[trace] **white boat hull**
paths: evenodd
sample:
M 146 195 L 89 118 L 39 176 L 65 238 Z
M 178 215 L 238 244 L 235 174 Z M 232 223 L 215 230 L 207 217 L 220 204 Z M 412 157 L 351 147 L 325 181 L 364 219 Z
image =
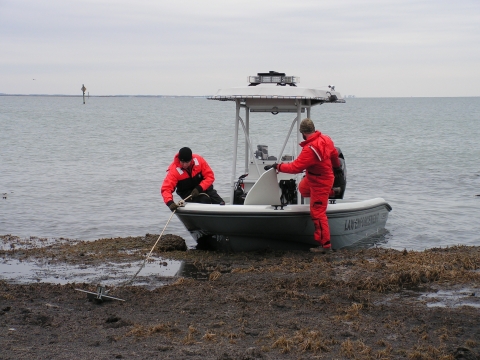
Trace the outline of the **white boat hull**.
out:
M 176 214 L 194 238 L 199 244 L 222 250 L 238 252 L 266 249 L 307 249 L 318 244 L 313 240 L 314 226 L 310 218 L 309 205 L 288 205 L 282 208 L 269 205 L 217 205 L 186 203 L 186 206 L 178 209 Z M 328 205 L 327 214 L 330 228 L 332 247 L 336 249 L 352 245 L 357 242 L 368 237 L 385 231 L 385 226 L 391 206 L 383 199 L 378 198 L 369 200 L 356 202 L 347 202 L 343 201 Z

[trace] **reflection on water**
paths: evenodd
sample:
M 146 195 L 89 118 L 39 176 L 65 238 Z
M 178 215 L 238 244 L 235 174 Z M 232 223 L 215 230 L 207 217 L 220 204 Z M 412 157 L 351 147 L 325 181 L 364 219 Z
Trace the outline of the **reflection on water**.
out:
M 466 306 L 477 308 L 480 308 L 480 289 L 476 288 L 460 288 L 462 289 L 439 290 L 432 292 L 421 293 L 417 291 L 409 290 L 403 290 L 399 293 L 389 294 L 385 295 L 381 300 L 373 302 L 376 305 L 386 305 L 399 299 L 400 298 L 407 298 L 412 300 L 421 302 L 430 308 L 456 308 Z
M 132 263 L 105 263 L 99 266 L 56 264 L 14 260 L 8 260 L 0 263 L 0 279 L 8 280 L 9 282 L 23 284 L 37 282 L 57 284 L 78 283 L 85 283 L 94 285 L 99 284 L 111 286 L 118 285 L 126 281 L 131 279 L 143 263 L 143 260 Z M 182 266 L 182 262 L 178 261 L 152 257 L 152 261 L 147 262 L 132 284 L 155 288 L 164 285 L 172 278 L 178 275 Z
M 477 308 L 480 308 L 480 289 L 464 288 L 457 290 L 440 290 L 435 293 L 425 293 L 420 296 L 420 300 L 425 300 L 427 303 L 427 307 L 442 307 L 455 308 L 463 306 L 469 306 Z
M 132 263 L 115 263 L 107 262 L 99 266 L 84 265 L 54 264 L 47 262 L 39 262 L 4 259 L 0 264 L 0 280 L 7 280 L 11 283 L 23 284 L 32 283 L 49 283 L 54 284 L 83 283 L 92 285 L 113 286 L 118 286 L 132 279 L 143 263 L 143 260 Z M 208 280 L 211 271 L 197 268 L 194 264 L 183 261 L 170 260 L 152 256 L 132 282 L 131 285 L 138 286 L 144 286 L 150 289 L 157 288 L 172 282 L 175 278 L 180 277 L 192 278 L 198 280 Z
M 355 250 L 368 249 L 374 247 L 386 247 L 387 243 L 392 237 L 389 231 L 384 228 L 381 232 L 377 233 L 366 238 L 350 246 L 349 246 L 342 249 Z

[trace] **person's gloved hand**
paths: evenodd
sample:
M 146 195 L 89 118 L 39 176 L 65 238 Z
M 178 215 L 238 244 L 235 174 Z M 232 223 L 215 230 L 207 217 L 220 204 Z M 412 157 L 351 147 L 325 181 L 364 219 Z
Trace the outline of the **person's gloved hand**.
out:
M 273 163 L 275 164 L 265 166 L 264 169 L 265 170 L 271 170 L 269 169 L 274 168 L 276 170 L 278 165 L 277 163 Z
M 200 193 L 200 191 L 196 188 L 194 188 L 191 193 L 191 197 L 193 198 L 197 197 Z
M 172 212 L 178 209 L 180 207 L 174 202 L 173 202 L 168 206 L 169 208 Z

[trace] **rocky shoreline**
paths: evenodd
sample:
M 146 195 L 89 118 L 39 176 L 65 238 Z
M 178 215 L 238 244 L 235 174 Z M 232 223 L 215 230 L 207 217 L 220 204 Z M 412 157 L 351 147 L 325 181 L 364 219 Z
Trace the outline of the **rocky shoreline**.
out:
M 363 250 L 343 250 L 327 255 L 298 252 L 265 252 L 230 254 L 180 248 L 183 241 L 174 235 L 166 235 L 155 249 L 153 262 L 168 261 L 181 261 L 204 276 L 149 277 L 149 285 L 157 282 L 163 286 L 140 286 L 135 283 L 111 288 L 110 294 L 127 301 L 94 301 L 76 289 L 95 290 L 93 284 L 82 283 L 54 284 L 40 282 L 24 284 L 14 283 L 6 279 L 0 281 L 0 359 L 116 359 L 296 359 L 480 359 L 480 247 L 459 246 L 415 252 L 378 248 Z M 141 261 L 159 236 L 147 234 L 143 237 L 107 239 L 85 242 L 62 239 L 52 242 L 45 239 L 22 239 L 9 235 L 0 236 L 0 259 L 93 267 L 106 261 L 117 267 Z

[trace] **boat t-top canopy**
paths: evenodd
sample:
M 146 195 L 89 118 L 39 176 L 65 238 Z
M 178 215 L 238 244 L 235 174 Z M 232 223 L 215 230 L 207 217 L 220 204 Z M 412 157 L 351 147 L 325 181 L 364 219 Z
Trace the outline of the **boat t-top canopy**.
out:
M 293 128 L 296 124 L 297 144 L 301 141 L 299 129 L 301 113 L 307 112 L 307 117 L 310 117 L 310 110 L 312 106 L 327 103 L 344 103 L 345 101 L 339 92 L 335 91 L 334 86 L 329 86 L 327 90 L 297 87 L 298 77 L 287 75 L 271 71 L 268 73 L 260 73 L 256 76 L 248 78 L 249 86 L 220 89 L 215 95 L 208 97 L 209 100 L 230 101 L 236 101 L 234 148 L 232 171 L 232 179 L 230 193 L 233 204 L 233 196 L 235 177 L 239 125 L 243 128 L 246 140 L 245 149 L 245 172 L 248 168 L 249 152 L 258 173 L 261 175 L 260 166 L 255 158 L 253 147 L 250 140 L 249 127 L 249 112 L 270 112 L 274 115 L 281 113 L 296 113 L 279 155 L 280 160 Z M 240 117 L 240 108 L 245 109 L 245 121 Z M 301 149 L 297 147 L 297 153 Z
M 245 103 L 251 112 L 297 112 L 298 104 L 303 108 L 325 103 L 344 103 L 345 101 L 339 92 L 332 90 L 324 90 L 291 86 L 280 86 L 273 84 L 260 84 L 256 86 L 249 86 L 221 89 L 214 95 L 207 98 L 211 100 L 230 101 L 234 101 L 238 100 Z

